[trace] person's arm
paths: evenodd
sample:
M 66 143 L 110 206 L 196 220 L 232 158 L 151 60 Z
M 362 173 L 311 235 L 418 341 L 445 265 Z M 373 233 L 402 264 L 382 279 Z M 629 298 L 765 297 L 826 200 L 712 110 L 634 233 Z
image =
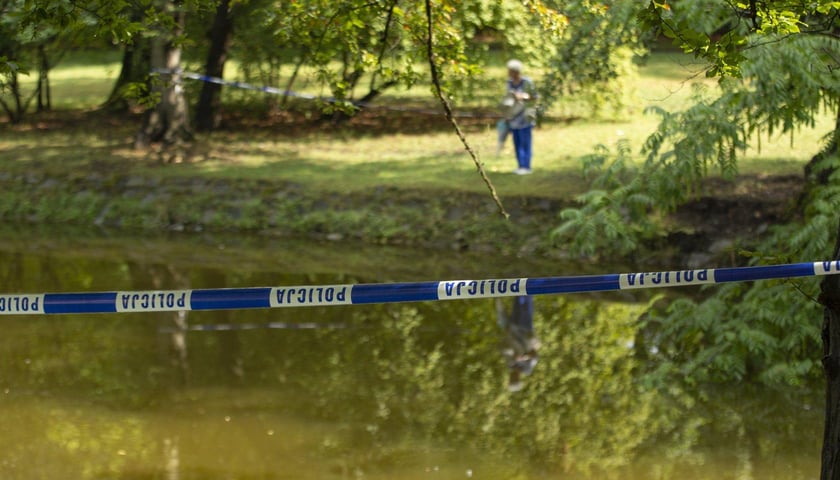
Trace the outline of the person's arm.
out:
M 537 90 L 533 81 L 527 79 L 523 91 L 526 95 L 525 101 L 529 103 L 535 103 L 539 97 Z

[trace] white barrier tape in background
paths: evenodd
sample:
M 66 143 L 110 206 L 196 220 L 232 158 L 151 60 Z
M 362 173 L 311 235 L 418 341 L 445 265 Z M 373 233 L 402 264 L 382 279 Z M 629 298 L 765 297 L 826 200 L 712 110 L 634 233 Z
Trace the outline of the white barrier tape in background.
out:
M 269 94 L 322 102 L 336 104 L 345 104 L 354 108 L 376 109 L 432 115 L 443 115 L 441 110 L 425 108 L 403 107 L 388 105 L 374 104 L 366 102 L 357 102 L 350 100 L 343 100 L 332 97 L 319 96 L 268 86 L 260 86 L 245 82 L 225 80 L 218 77 L 209 76 L 193 72 L 175 71 L 168 69 L 152 69 L 152 73 L 167 75 L 178 73 L 184 78 L 236 88 L 257 91 Z M 501 115 L 459 112 L 454 115 L 461 118 L 501 118 Z

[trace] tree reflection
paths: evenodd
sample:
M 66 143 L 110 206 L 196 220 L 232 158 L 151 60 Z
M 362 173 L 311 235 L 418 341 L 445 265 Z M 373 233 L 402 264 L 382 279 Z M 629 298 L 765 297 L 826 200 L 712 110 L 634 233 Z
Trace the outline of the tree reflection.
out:
M 132 290 L 142 290 L 151 289 L 155 290 L 190 289 L 190 283 L 188 277 L 170 265 L 165 265 L 157 263 L 146 264 L 130 261 L 125 263 L 130 280 Z M 168 329 L 170 334 L 168 346 L 163 349 L 170 358 L 173 364 L 180 375 L 181 383 L 188 384 L 190 371 L 188 359 L 187 335 L 188 329 L 188 311 L 180 311 L 170 313 L 163 312 L 154 315 L 164 321 L 171 321 L 174 328 Z

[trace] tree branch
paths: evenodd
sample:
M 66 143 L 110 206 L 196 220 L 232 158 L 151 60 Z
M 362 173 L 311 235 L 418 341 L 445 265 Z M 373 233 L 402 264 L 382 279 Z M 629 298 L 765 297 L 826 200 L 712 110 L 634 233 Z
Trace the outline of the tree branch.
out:
M 443 93 L 438 74 L 433 48 L 433 28 L 431 4 L 431 0 L 425 0 L 425 4 L 428 30 L 427 31 L 426 45 L 429 62 L 432 81 L 434 85 L 436 94 L 442 105 L 447 120 L 453 127 L 458 137 L 471 157 L 481 177 L 488 189 L 494 202 L 498 208 L 500 214 L 507 219 L 509 216 L 497 194 L 495 188 L 486 173 L 477 155 L 468 142 L 459 125 L 455 119 L 450 105 Z

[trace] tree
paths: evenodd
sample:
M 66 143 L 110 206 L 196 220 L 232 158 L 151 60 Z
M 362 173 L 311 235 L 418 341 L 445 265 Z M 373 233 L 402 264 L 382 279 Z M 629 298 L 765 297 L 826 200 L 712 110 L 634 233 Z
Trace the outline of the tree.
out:
M 151 67 L 151 41 L 147 36 L 137 35 L 126 40 L 123 46 L 123 54 L 120 73 L 103 107 L 112 111 L 126 111 L 129 107 L 129 100 L 134 97 L 139 97 L 137 87 L 146 83 Z M 136 4 L 126 13 L 133 22 L 142 22 L 145 14 Z
M 825 420 L 823 446 L 821 458 L 821 479 L 835 479 L 840 478 L 840 466 L 837 461 L 840 457 L 840 277 L 836 276 L 825 277 L 821 284 L 820 303 L 824 305 L 823 320 L 821 328 L 821 334 L 823 345 L 822 363 L 826 379 Z M 837 231 L 838 235 L 832 258 L 840 261 L 840 227 Z
M 249 15 L 263 20 L 242 28 L 236 38 L 243 43 L 235 50 L 244 63 L 245 72 L 263 82 L 274 84 L 280 80 L 279 70 L 284 62 L 291 60 L 293 66 L 285 85 L 286 89 L 293 89 L 302 69 L 309 66 L 318 85 L 325 86 L 336 101 L 322 106 L 330 116 L 336 109 L 351 113 L 354 109 L 353 104 L 370 103 L 384 91 L 397 85 L 411 85 L 420 79 L 421 73 L 414 68 L 422 59 L 421 39 L 418 35 L 423 25 L 422 3 L 407 4 L 391 1 L 384 2 L 358 1 L 337 3 L 324 0 L 309 0 L 298 2 L 268 2 L 254 6 L 254 13 Z M 367 90 L 357 98 L 356 91 L 364 77 L 368 79 Z
M 231 56 L 237 58 L 246 80 L 271 85 L 282 85 L 288 90 L 295 90 L 302 81 L 321 89 L 332 101 L 322 105 L 328 118 L 338 111 L 342 114 L 351 114 L 378 100 L 383 93 L 393 88 L 412 86 L 420 82 L 427 83 L 425 48 L 425 21 L 422 2 L 372 1 L 333 2 L 324 0 L 285 2 L 259 0 L 244 5 L 242 15 L 254 20 L 238 25 L 231 45 Z M 434 2 L 433 10 L 446 21 L 435 24 L 437 50 L 447 74 L 445 79 L 457 99 L 469 95 L 472 77 L 483 63 L 488 46 L 486 39 L 492 39 L 515 52 L 529 55 L 536 60 L 549 51 L 538 47 L 553 42 L 554 36 L 547 37 L 539 16 L 549 17 L 547 8 L 542 15 L 535 9 L 539 2 L 504 1 L 461 0 L 453 2 Z M 269 103 L 269 108 L 286 107 L 286 98 L 277 101 L 259 97 L 262 104 Z
M 136 144 L 142 146 L 154 141 L 163 141 L 165 145 L 176 144 L 189 137 L 186 104 L 180 79 L 181 47 L 186 40 L 184 29 L 184 24 L 187 13 L 201 11 L 215 4 L 215 0 L 172 0 L 168 1 L 142 0 L 129 7 L 123 2 L 111 2 L 99 0 L 86 0 L 74 2 L 66 2 L 62 0 L 41 0 L 30 2 L 8 1 L 1 6 L 14 15 L 3 15 L 4 20 L 12 18 L 17 34 L 35 39 L 35 34 L 53 29 L 69 34 L 75 32 L 85 32 L 93 38 L 109 38 L 115 43 L 133 46 L 124 57 L 124 68 L 135 63 L 135 45 L 142 45 L 142 37 L 149 38 L 151 43 L 150 62 L 153 69 L 158 69 L 158 81 L 152 84 L 152 96 L 159 100 L 157 107 L 146 114 L 143 127 L 137 135 Z M 14 81 L 15 63 L 21 55 L 16 51 L 3 52 L 3 74 Z M 120 84 L 126 80 L 121 78 L 116 86 L 117 92 L 126 87 Z M 132 71 L 125 77 L 133 77 L 136 71 Z
M 721 77 L 721 94 L 718 98 L 698 97 L 696 105 L 677 113 L 657 111 L 663 120 L 644 145 L 645 163 L 637 168 L 630 163 L 630 152 L 621 146 L 617 152 L 603 150 L 591 158 L 588 167 L 595 178 L 595 189 L 579 198 L 583 206 L 563 212 L 564 224 L 554 232 L 559 236 L 574 238 L 581 250 L 605 245 L 604 239 L 628 252 L 639 247 L 641 241 L 653 242 L 659 229 L 652 217 L 672 210 L 690 198 L 711 171 L 730 179 L 736 177 L 739 154 L 761 133 L 794 133 L 799 126 L 811 125 L 822 108 L 837 112 L 840 101 L 836 72 L 840 59 L 840 41 L 836 36 L 839 2 L 825 0 L 803 3 L 782 1 L 748 2 L 681 0 L 676 2 L 650 1 L 639 16 L 645 28 L 671 38 L 687 52 L 710 62 L 709 75 Z M 835 278 L 824 282 L 822 300 L 827 307 L 822 328 L 815 320 L 817 309 L 807 287 L 777 281 L 719 287 L 703 301 L 681 300 L 649 313 L 642 345 L 657 347 L 641 353 L 654 360 L 658 368 L 650 374 L 664 383 L 751 380 L 773 385 L 796 384 L 815 378 L 820 364 L 814 357 L 823 341 L 825 375 L 828 381 L 822 479 L 840 478 L 835 468 L 840 450 L 838 423 L 840 379 L 834 367 L 837 324 Z M 836 150 L 837 128 L 826 136 L 826 146 L 808 167 L 808 187 L 789 222 L 775 227 L 771 234 L 755 243 L 752 262 L 821 258 L 829 244 L 840 205 L 840 180 Z
M 31 1 L 5 0 L 0 2 L 0 30 L 5 30 L 0 36 L 0 89 L 9 89 L 14 101 L 14 108 L 10 108 L 12 121 L 20 118 L 28 106 L 29 100 L 22 100 L 17 76 L 30 70 L 38 70 L 38 87 L 32 95 L 37 95 L 41 108 L 48 108 L 50 102 L 48 72 L 57 62 L 65 49 L 83 46 L 100 45 L 104 39 L 119 43 L 130 44 L 137 35 L 145 30 L 143 19 L 134 14 L 128 15 L 122 2 L 107 2 L 96 0 L 68 2 L 61 0 L 45 0 Z M 141 11 L 150 4 L 150 0 L 145 0 L 134 5 L 134 11 Z
M 37 111 L 49 110 L 51 106 L 51 98 L 49 86 L 49 71 L 57 62 L 63 53 L 61 49 L 51 62 L 49 52 L 59 44 L 67 46 L 73 43 L 73 32 L 64 32 L 49 23 L 41 23 L 30 25 L 26 28 L 20 28 L 21 3 L 13 0 L 0 1 L 0 61 L 0 89 L 0 94 L 8 92 L 10 101 L 0 97 L 0 105 L 11 123 L 21 122 L 32 101 L 36 99 Z M 30 69 L 36 70 L 38 74 L 37 87 L 30 93 L 25 93 L 20 83 L 20 74 L 27 74 Z
M 151 52 L 151 67 L 158 75 L 153 83 L 152 91 L 158 100 L 157 105 L 145 113 L 143 125 L 135 137 L 135 148 L 147 148 L 153 142 L 162 142 L 165 147 L 176 145 L 190 139 L 192 135 L 189 128 L 188 108 L 182 83 L 181 67 L 182 45 L 186 14 L 184 2 L 177 0 L 166 1 L 162 10 L 168 15 L 162 17 L 163 21 L 152 41 Z
M 209 33 L 210 43 L 208 49 L 204 72 L 205 76 L 224 78 L 224 68 L 233 34 L 234 22 L 234 12 L 230 0 L 221 0 L 216 7 L 213 23 Z M 200 94 L 196 107 L 195 124 L 198 131 L 208 131 L 217 127 L 219 122 L 218 112 L 221 90 L 221 86 L 215 83 L 203 82 Z
M 639 24 L 635 18 L 639 6 L 632 0 L 609 0 L 600 2 L 578 1 L 557 2 L 556 8 L 569 20 L 561 38 L 554 47 L 553 52 L 546 58 L 547 74 L 543 81 L 541 101 L 546 109 L 566 97 L 573 96 L 589 108 L 585 114 L 597 115 L 607 107 L 620 114 L 626 107 L 630 96 L 627 87 L 627 81 L 635 72 L 635 58 L 644 54 L 645 50 Z

